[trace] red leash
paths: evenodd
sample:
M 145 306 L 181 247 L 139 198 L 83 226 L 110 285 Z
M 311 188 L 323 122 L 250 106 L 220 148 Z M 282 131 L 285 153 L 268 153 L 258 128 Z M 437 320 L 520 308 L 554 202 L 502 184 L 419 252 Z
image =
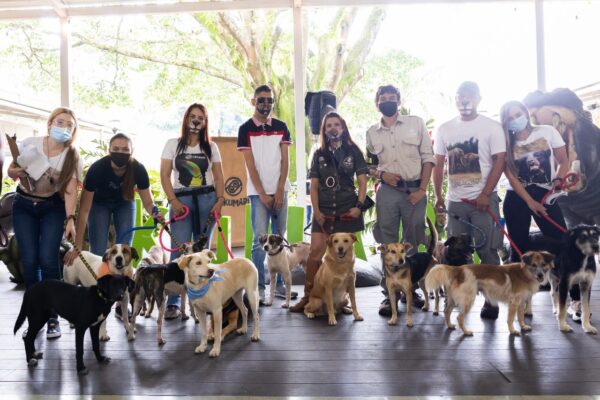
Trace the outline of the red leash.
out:
M 498 218 L 489 208 L 490 207 L 486 207 L 485 211 L 491 216 L 495 223 L 508 240 L 511 245 L 520 257 L 522 257 L 523 254 L 511 238 L 500 222 Z M 475 200 L 470 200 L 464 198 L 460 200 L 471 205 L 476 206 L 477 204 Z
M 163 225 L 159 233 L 159 241 L 161 246 L 165 251 L 172 252 L 183 250 L 183 245 L 178 244 L 174 236 L 168 227 L 172 222 L 179 221 L 185 219 L 189 215 L 190 211 L 189 207 L 183 205 L 184 213 L 180 216 L 175 215 L 172 220 L 166 221 Z M 162 239 L 162 235 L 164 230 L 170 235 L 171 239 L 177 247 L 173 248 L 169 248 L 164 244 Z
M 233 259 L 235 258 L 231 250 L 228 245 L 223 232 L 218 215 L 215 210 L 213 213 L 217 226 L 220 236 L 227 251 L 232 260 Z
M 340 215 L 329 215 L 323 214 L 324 220 L 327 221 L 333 221 L 331 222 L 338 221 L 350 221 L 355 219 L 357 218 L 352 217 L 348 211 Z M 323 234 L 328 234 L 325 230 L 323 226 L 324 224 L 323 225 L 319 224 L 321 230 Z
M 558 191 L 563 191 L 572 187 L 578 184 L 580 179 L 579 175 L 573 172 L 571 172 L 562 179 L 560 179 L 560 184 L 555 188 L 547 192 L 543 197 L 540 202 L 543 207 L 546 203 L 546 200 L 550 195 Z M 555 221 L 546 214 L 541 214 L 544 219 L 545 219 L 561 232 L 566 234 L 567 229 Z

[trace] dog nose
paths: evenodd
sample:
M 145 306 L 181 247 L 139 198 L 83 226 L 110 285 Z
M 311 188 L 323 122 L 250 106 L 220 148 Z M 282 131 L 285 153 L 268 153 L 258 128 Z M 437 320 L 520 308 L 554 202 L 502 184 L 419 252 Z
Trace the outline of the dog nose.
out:
M 119 265 L 121 265 L 123 262 L 123 257 L 121 256 L 117 256 L 115 259 L 116 263 Z

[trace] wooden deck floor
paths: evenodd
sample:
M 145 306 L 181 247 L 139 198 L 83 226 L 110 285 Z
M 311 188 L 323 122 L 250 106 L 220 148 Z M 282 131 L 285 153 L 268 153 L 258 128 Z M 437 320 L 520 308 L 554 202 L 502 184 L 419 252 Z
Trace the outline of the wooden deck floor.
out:
M 280 307 L 282 300 L 277 300 L 272 308 L 261 308 L 261 342 L 251 344 L 249 336 L 230 337 L 224 342 L 220 359 L 212 360 L 206 355 L 195 355 L 193 351 L 199 340 L 199 328 L 191 321 L 166 321 L 164 331 L 167 344 L 158 348 L 155 339 L 155 319 L 139 319 L 137 341 L 127 342 L 121 323 L 112 314 L 109 318 L 110 342 L 104 344 L 105 353 L 113 359 L 109 366 L 95 363 L 87 334 L 85 358 L 90 374 L 80 379 L 75 373 L 74 334 L 63 320 L 63 337 L 50 343 L 41 332 L 36 343 L 45 356 L 36 369 L 29 369 L 26 364 L 20 332 L 14 337 L 12 330 L 20 305 L 23 292 L 9 281 L 7 272 L 0 270 L 0 339 L 0 393 L 19 397 L 27 395 L 80 395 L 153 396 L 160 395 L 217 396 L 441 396 L 464 395 L 566 395 L 600 395 L 600 337 L 583 334 L 580 326 L 570 323 L 576 330 L 570 334 L 560 333 L 552 313 L 548 293 L 539 293 L 534 299 L 533 331 L 521 337 L 509 337 L 505 323 L 506 309 L 502 308 L 497 322 L 482 321 L 479 317 L 480 297 L 467 322 L 476 335 L 465 339 L 459 332 L 446 330 L 442 317 L 415 310 L 415 326 L 410 329 L 404 326 L 404 312 L 400 317 L 401 325 L 391 327 L 376 313 L 382 295 L 377 287 L 357 289 L 358 309 L 366 320 L 354 323 L 351 316 L 341 316 L 337 327 L 329 327 L 325 319 L 310 321 L 301 315 L 291 314 Z M 600 327 L 600 292 L 592 293 L 593 319 Z

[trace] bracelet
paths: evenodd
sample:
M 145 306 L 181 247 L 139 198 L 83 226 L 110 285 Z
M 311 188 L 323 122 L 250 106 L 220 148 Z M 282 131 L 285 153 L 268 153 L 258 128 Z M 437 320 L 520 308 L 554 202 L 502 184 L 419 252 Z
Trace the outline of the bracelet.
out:
M 68 220 L 73 219 L 74 224 L 76 221 L 76 216 L 74 214 L 70 214 L 70 215 L 66 217 L 65 221 L 65 225 L 70 221 Z
M 364 211 L 364 203 L 360 201 L 357 201 L 355 205 L 355 207 L 362 211 Z
M 177 197 L 173 197 L 175 198 L 168 198 L 167 201 L 170 205 L 174 200 L 177 200 Z

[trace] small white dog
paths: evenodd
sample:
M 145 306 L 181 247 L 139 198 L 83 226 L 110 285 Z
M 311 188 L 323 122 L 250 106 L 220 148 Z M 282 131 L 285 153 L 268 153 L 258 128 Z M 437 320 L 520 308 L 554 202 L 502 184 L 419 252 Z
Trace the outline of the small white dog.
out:
M 98 278 L 107 275 L 123 275 L 133 279 L 133 268 L 132 264 L 133 260 L 139 259 L 137 251 L 132 247 L 122 244 L 115 244 L 108 249 L 102 257 L 98 256 L 87 251 L 82 251 L 82 255 L 91 267 Z M 64 265 L 63 270 L 64 281 L 74 285 L 80 284 L 85 287 L 93 286 L 97 284 L 96 280 L 78 256 L 70 266 Z M 123 315 L 123 323 L 127 333 L 129 330 L 128 308 L 129 298 L 129 294 L 126 290 L 120 304 Z M 103 320 L 100 330 L 100 341 L 106 341 L 110 340 L 106 328 L 106 320 Z
M 214 321 L 214 345 L 208 356 L 217 358 L 220 354 L 222 337 L 222 318 L 223 306 L 231 297 L 242 314 L 242 327 L 237 330 L 237 334 L 246 334 L 247 328 L 248 310 L 244 304 L 243 297 L 245 291 L 248 298 L 253 316 L 253 332 L 250 341 L 258 341 L 260 337 L 258 306 L 258 271 L 251 261 L 241 258 L 234 259 L 219 265 L 209 263 L 215 256 L 211 250 L 203 250 L 202 252 L 184 256 L 179 259 L 178 265 L 185 273 L 185 284 L 188 289 L 188 296 L 199 320 L 201 336 L 200 344 L 195 348 L 195 353 L 202 353 L 206 351 L 208 339 L 207 313 L 211 313 Z
M 259 238 L 259 242 L 262 246 L 267 255 L 267 264 L 270 275 L 270 297 L 264 305 L 271 306 L 273 302 L 275 291 L 276 274 L 280 273 L 284 280 L 286 292 L 286 298 L 285 303 L 281 306 L 288 309 L 291 298 L 291 293 L 292 279 L 291 272 L 298 264 L 305 268 L 310 252 L 310 243 L 301 242 L 291 245 L 280 235 L 270 234 L 272 235 L 263 235 Z

